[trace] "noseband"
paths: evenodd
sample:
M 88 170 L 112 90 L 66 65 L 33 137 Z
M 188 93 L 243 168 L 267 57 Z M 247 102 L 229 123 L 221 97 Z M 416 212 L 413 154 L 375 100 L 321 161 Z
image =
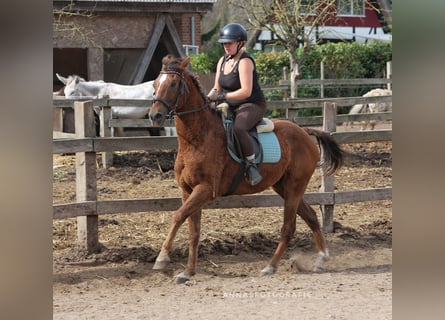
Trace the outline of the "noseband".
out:
M 169 112 L 166 118 L 170 118 L 175 115 L 181 116 L 182 115 L 201 111 L 208 107 L 209 103 L 206 102 L 202 107 L 195 109 L 179 112 L 177 111 L 179 98 L 181 93 L 186 94 L 188 91 L 183 74 L 174 70 L 164 70 L 159 72 L 162 74 L 172 74 L 178 76 L 180 79 L 180 86 L 176 94 L 175 101 L 173 106 L 167 101 L 162 98 L 155 98 L 151 101 L 156 102 L 160 102 L 166 107 Z

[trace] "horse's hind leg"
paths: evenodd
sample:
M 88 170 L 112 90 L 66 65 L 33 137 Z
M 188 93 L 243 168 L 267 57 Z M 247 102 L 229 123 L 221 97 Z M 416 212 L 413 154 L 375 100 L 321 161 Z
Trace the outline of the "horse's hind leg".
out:
M 269 275 L 275 273 L 281 258 L 289 243 L 291 238 L 294 234 L 296 229 L 296 211 L 298 203 L 300 198 L 290 198 L 285 199 L 284 208 L 284 214 L 280 240 L 278 245 L 271 260 L 269 265 L 264 268 L 261 272 L 262 275 Z
M 329 253 L 326 244 L 325 239 L 320 226 L 316 213 L 304 199 L 302 199 L 298 207 L 298 214 L 306 223 L 312 231 L 315 244 L 317 248 L 319 255 L 314 267 L 314 271 L 319 271 L 323 269 L 324 263 L 329 257 Z

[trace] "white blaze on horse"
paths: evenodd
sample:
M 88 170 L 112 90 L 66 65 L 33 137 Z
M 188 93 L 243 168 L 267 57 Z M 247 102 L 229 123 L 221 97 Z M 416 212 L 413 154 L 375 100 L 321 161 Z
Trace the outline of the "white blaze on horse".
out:
M 111 99 L 141 99 L 149 100 L 153 99 L 154 95 L 153 81 L 150 81 L 135 85 L 123 85 L 109 82 L 105 82 L 101 80 L 95 81 L 88 81 L 77 75 L 72 75 L 65 77 L 56 74 L 59 80 L 65 85 L 64 91 L 65 97 L 89 97 L 102 98 L 107 97 Z M 142 119 L 147 117 L 150 107 L 132 106 L 114 106 L 111 108 L 112 118 L 117 119 Z M 116 128 L 116 135 L 123 135 L 123 130 L 120 128 Z M 172 136 L 175 132 L 172 130 L 166 131 L 168 133 L 173 132 Z
M 350 115 L 356 114 L 371 113 L 387 112 L 392 111 L 392 102 L 373 102 L 375 103 L 361 104 L 357 104 L 351 107 L 351 109 L 349 112 Z M 386 89 L 377 88 L 370 91 L 364 94 L 363 97 L 389 96 L 392 96 L 392 90 Z M 369 126 L 370 130 L 374 130 L 376 123 L 374 119 L 369 121 L 361 121 L 361 131 L 365 130 Z M 352 126 L 353 122 L 352 121 L 348 123 Z

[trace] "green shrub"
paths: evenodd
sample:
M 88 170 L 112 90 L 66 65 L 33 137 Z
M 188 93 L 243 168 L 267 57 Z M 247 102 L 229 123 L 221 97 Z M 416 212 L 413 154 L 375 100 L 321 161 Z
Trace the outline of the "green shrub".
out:
M 268 53 L 260 52 L 254 53 L 255 60 L 260 83 L 263 85 L 273 85 L 277 84 L 279 80 L 283 78 L 283 68 L 289 66 L 289 57 L 287 52 L 277 52 L 273 51 Z
M 320 63 L 324 60 L 324 73 L 325 79 L 342 79 L 365 78 L 380 78 L 384 76 L 384 70 L 386 70 L 386 62 L 392 60 L 392 44 L 378 41 L 371 44 L 345 43 L 329 43 L 313 47 L 307 54 L 304 61 L 299 67 L 301 79 L 320 79 Z M 324 92 L 324 97 L 359 96 L 372 89 L 377 86 L 360 86 L 344 87 L 325 87 Z M 319 88 L 312 87 L 301 87 L 298 92 L 298 97 L 320 97 Z M 297 50 L 297 60 L 300 59 L 303 53 L 303 48 Z
M 211 69 L 213 65 L 213 63 L 208 55 L 204 53 L 201 53 L 197 55 L 191 55 L 190 58 L 190 63 L 194 72 L 198 72 L 207 73 L 211 72 Z

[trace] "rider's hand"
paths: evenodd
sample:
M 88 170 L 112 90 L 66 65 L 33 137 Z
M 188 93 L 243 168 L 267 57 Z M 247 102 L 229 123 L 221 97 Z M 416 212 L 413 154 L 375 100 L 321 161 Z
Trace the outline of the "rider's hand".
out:
M 217 100 L 218 92 L 216 89 L 212 89 L 207 96 L 210 99 L 208 100 L 215 101 Z
M 225 101 L 226 99 L 225 94 L 223 93 L 219 93 L 216 97 L 216 101 Z

